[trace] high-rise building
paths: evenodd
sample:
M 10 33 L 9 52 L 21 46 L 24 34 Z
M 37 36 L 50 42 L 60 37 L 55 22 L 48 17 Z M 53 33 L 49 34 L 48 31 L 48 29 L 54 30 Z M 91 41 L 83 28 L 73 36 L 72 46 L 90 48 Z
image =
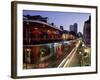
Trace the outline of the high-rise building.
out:
M 78 27 L 77 23 L 72 24 L 74 25 L 70 25 L 70 31 L 75 32 L 73 33 L 77 34 L 77 28 L 78 30 L 77 25 Z
M 72 30 L 73 32 L 73 25 L 70 25 L 69 27 L 71 32 Z
M 89 45 L 91 44 L 91 16 L 89 16 L 89 18 L 86 22 L 85 20 L 83 31 L 84 42 Z

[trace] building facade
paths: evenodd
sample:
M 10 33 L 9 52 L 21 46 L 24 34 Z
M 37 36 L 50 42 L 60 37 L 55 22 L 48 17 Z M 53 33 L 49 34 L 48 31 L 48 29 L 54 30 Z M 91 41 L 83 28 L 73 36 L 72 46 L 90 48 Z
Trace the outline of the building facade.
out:
M 84 42 L 89 45 L 91 44 L 91 16 L 88 17 L 90 18 L 86 21 L 85 21 L 83 30 L 83 34 Z
M 77 34 L 78 26 L 78 24 L 76 23 L 72 24 L 74 25 L 70 25 L 70 31 L 75 33 L 76 34 Z

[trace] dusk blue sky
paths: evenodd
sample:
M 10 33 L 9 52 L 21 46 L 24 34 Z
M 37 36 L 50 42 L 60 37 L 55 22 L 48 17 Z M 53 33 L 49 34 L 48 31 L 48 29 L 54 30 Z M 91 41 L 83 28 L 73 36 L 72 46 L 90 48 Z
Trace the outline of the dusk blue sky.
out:
M 53 22 L 57 27 L 60 27 L 60 25 L 64 27 L 64 30 L 69 30 L 69 26 L 74 24 L 75 23 L 79 24 L 78 25 L 78 32 L 82 32 L 83 33 L 84 22 L 87 20 L 88 20 L 88 19 L 91 14 L 89 13 L 82 13 L 68 12 L 61 12 L 47 11 L 41 11 L 27 10 L 23 10 L 23 15 L 40 15 L 44 17 L 48 17 L 49 18 L 48 22 L 51 23 Z

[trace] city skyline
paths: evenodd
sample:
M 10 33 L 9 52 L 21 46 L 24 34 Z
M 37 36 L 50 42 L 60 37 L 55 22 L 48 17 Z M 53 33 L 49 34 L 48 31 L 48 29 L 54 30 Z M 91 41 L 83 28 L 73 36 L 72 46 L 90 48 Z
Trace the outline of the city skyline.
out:
M 59 29 L 61 25 L 62 27 L 63 25 L 64 30 L 68 30 L 69 32 L 70 28 L 69 30 L 70 25 L 74 25 L 72 24 L 77 23 L 78 25 L 78 30 L 76 31 L 84 33 L 83 32 L 84 22 L 88 20 L 90 15 L 90 13 L 83 13 L 69 12 L 61 12 L 47 11 L 41 11 L 27 10 L 23 10 L 23 15 L 31 15 L 32 16 L 37 15 L 41 15 L 43 17 L 48 17 L 49 19 L 48 18 L 48 23 L 54 23 Z

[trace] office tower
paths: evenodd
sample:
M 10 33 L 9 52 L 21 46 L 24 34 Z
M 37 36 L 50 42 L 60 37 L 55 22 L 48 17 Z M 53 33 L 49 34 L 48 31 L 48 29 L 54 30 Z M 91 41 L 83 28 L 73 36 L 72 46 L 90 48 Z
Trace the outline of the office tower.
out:
M 89 16 L 89 18 L 86 22 L 85 20 L 83 31 L 83 35 L 85 43 L 89 45 L 91 44 L 91 16 Z
M 76 36 L 77 33 L 77 28 L 78 30 L 77 25 L 78 27 L 77 23 L 72 24 L 74 25 L 70 25 L 70 31 L 75 33 Z

